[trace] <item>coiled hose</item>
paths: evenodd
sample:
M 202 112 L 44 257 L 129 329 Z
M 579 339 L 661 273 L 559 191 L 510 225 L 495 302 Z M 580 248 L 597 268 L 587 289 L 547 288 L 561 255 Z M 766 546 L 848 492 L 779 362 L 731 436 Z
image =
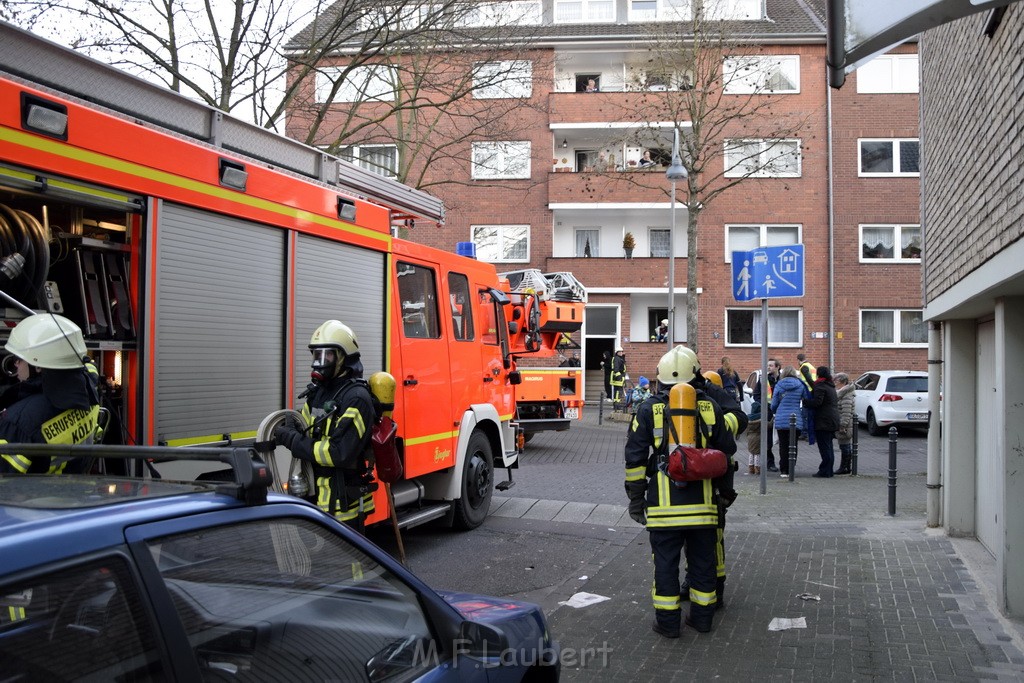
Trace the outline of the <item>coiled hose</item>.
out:
M 0 203 L 0 285 L 8 294 L 29 306 L 35 308 L 39 306 L 41 293 L 49 270 L 50 258 L 47 230 L 37 218 L 28 212 Z

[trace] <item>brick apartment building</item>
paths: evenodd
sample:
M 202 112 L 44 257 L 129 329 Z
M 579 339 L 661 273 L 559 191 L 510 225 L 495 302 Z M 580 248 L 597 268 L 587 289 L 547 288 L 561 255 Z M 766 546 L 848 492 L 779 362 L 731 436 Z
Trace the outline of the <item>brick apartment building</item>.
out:
M 844 90 L 831 92 L 826 81 L 825 13 L 823 0 L 705 0 L 705 6 L 720 4 L 769 75 L 776 114 L 805 119 L 793 143 L 794 157 L 783 173 L 759 173 L 714 199 L 699 215 L 699 330 L 686 330 L 687 219 L 686 207 L 677 203 L 674 238 L 675 341 L 696 344 L 706 367 L 715 368 L 725 354 L 743 374 L 760 365 L 760 300 L 739 303 L 733 298 L 731 251 L 802 242 L 805 249 L 805 297 L 770 300 L 769 354 L 791 365 L 797 353 L 855 376 L 868 369 L 926 369 L 927 332 L 922 317 L 918 151 L 918 65 L 916 44 L 906 43 L 857 72 Z M 515 53 L 521 79 L 498 92 L 479 93 L 464 103 L 467 112 L 494 102 L 495 97 L 520 97 L 532 106 L 516 111 L 524 124 L 514 140 L 465 139 L 463 153 L 428 168 L 426 178 L 456 178 L 460 183 L 429 187 L 449 208 L 442 227 L 416 225 L 409 238 L 453 251 L 457 242 L 476 241 L 478 257 L 495 263 L 499 270 L 572 271 L 590 292 L 582 340 L 584 366 L 596 374 L 602 354 L 620 345 L 625 351 L 631 378 L 651 374 L 666 346 L 651 339 L 668 310 L 669 234 L 673 219 L 665 170 L 672 149 L 673 124 L 657 117 L 640 123 L 625 115 L 635 98 L 662 98 L 687 87 L 686 74 L 650 71 L 651 26 L 661 29 L 690 12 L 690 3 L 667 0 L 522 0 L 485 6 L 519 7 L 534 32 L 528 50 Z M 377 133 L 375 137 L 345 139 L 343 152 L 359 163 L 394 169 L 396 149 Z M 289 136 L 305 138 L 309 122 L 295 111 L 289 118 Z M 330 106 L 328 121 L 360 105 L 342 95 Z M 626 258 L 622 239 L 627 231 L 636 238 L 632 258 Z M 299 46 L 311 36 L 309 27 L 292 41 Z M 599 382 L 588 381 L 588 398 L 600 391 Z M 656 164 L 646 167 L 639 162 L 647 150 Z M 645 130 L 646 137 L 623 134 L 630 128 Z M 450 68 L 473 61 L 459 54 Z M 499 157 L 498 168 L 479 161 Z M 345 58 L 322 62 L 327 69 Z

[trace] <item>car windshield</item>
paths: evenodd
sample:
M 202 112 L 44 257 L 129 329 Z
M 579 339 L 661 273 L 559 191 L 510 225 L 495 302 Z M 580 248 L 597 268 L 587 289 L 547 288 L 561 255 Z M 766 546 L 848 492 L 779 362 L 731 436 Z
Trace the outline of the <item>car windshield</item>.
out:
M 907 376 L 902 377 L 890 377 L 887 384 L 887 391 L 896 392 L 908 392 L 927 393 L 928 389 L 928 377 Z

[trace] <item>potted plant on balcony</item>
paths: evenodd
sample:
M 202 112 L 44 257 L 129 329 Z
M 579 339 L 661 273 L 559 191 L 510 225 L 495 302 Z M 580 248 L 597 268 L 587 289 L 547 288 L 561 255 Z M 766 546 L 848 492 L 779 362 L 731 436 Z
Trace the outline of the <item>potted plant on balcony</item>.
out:
M 635 241 L 634 237 L 631 232 L 626 232 L 623 238 L 623 248 L 626 258 L 632 258 L 633 251 L 635 247 Z

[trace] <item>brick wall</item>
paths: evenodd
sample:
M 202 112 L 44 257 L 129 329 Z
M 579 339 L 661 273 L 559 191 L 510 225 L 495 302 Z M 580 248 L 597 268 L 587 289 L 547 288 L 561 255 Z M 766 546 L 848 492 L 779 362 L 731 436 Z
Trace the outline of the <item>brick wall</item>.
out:
M 1024 236 L 1024 138 L 1019 127 L 1024 119 L 1024 51 L 1019 38 L 1024 32 L 1024 7 L 1010 4 L 993 39 L 985 36 L 982 29 L 989 12 L 982 12 L 924 33 L 922 39 L 924 111 L 923 158 L 927 175 L 925 193 L 925 295 L 931 301 L 997 254 L 1000 250 Z

